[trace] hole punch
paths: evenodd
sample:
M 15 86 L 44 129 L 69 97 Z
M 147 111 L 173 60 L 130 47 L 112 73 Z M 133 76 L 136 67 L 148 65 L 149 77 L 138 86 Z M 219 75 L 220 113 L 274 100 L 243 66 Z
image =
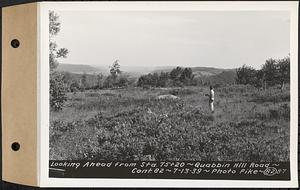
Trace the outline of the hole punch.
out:
M 20 45 L 20 44 L 19 40 L 15 39 L 14 38 L 11 42 L 11 46 L 14 48 L 18 48 Z
M 14 142 L 14 144 L 13 142 L 11 146 L 12 150 L 17 151 L 20 149 L 20 144 L 18 142 Z

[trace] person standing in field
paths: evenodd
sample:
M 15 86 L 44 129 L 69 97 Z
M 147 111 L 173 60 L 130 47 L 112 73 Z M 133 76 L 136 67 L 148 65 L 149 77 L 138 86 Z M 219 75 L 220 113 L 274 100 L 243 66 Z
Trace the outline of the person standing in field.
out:
M 209 97 L 209 107 L 211 111 L 211 113 L 214 113 L 214 103 L 213 105 L 214 101 L 214 90 L 212 86 L 210 86 L 210 93 L 205 95 Z

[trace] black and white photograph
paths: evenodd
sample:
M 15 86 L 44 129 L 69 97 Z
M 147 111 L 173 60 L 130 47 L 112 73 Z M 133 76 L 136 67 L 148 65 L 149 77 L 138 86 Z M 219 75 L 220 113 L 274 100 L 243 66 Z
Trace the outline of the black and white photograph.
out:
M 283 10 L 158 10 L 58 10 L 52 9 L 48 11 L 49 25 L 49 166 L 50 176 L 60 176 L 65 171 L 59 166 L 77 168 L 76 161 L 83 167 L 110 164 L 117 166 L 131 167 L 130 172 L 153 174 L 152 170 L 132 170 L 134 163 L 150 163 L 164 163 L 166 167 L 173 166 L 180 169 L 181 165 L 200 163 L 209 163 L 208 168 L 219 164 L 221 168 L 227 168 L 226 162 L 240 162 L 239 169 L 246 163 L 247 169 L 252 166 L 256 168 L 263 167 L 259 172 L 266 176 L 274 176 L 282 174 L 282 170 L 271 167 L 272 163 L 286 164 L 288 171 L 290 162 L 291 102 L 291 15 L 289 11 Z M 215 171 L 215 173 L 234 175 L 232 171 Z M 180 174 L 200 171 L 186 169 Z M 290 173 L 281 179 L 290 180 Z M 201 179 L 201 174 L 190 178 Z

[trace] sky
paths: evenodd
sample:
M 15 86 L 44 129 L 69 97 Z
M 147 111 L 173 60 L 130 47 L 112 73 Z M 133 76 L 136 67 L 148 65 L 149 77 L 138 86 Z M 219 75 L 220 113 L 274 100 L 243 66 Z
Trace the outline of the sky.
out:
M 61 25 L 61 30 L 55 38 L 55 40 L 59 46 L 67 48 L 70 52 L 68 58 L 61 60 L 61 63 L 74 64 L 81 64 L 104 67 L 112 64 L 115 60 L 119 60 L 120 66 L 137 67 L 150 67 L 173 66 L 193 67 L 200 66 L 205 67 L 228 68 L 237 68 L 244 64 L 249 65 L 255 68 L 260 68 L 267 58 L 281 58 L 289 55 L 290 37 L 290 19 L 289 12 L 279 11 L 57 11 Z

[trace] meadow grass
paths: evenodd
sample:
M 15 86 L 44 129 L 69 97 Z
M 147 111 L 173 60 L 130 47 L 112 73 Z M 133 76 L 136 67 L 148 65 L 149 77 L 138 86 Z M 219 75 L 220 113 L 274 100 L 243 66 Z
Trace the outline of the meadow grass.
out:
M 68 94 L 68 100 L 62 112 L 50 112 L 50 159 L 55 160 L 97 159 L 102 160 L 174 160 L 253 161 L 289 161 L 289 129 L 290 111 L 289 90 L 284 91 L 274 88 L 260 91 L 250 86 L 233 85 L 215 89 L 215 113 L 211 115 L 208 105 L 208 99 L 205 95 L 210 90 L 206 87 L 164 88 L 145 89 L 139 88 L 89 91 Z M 163 94 L 172 94 L 181 98 L 174 100 L 158 100 L 156 97 Z

